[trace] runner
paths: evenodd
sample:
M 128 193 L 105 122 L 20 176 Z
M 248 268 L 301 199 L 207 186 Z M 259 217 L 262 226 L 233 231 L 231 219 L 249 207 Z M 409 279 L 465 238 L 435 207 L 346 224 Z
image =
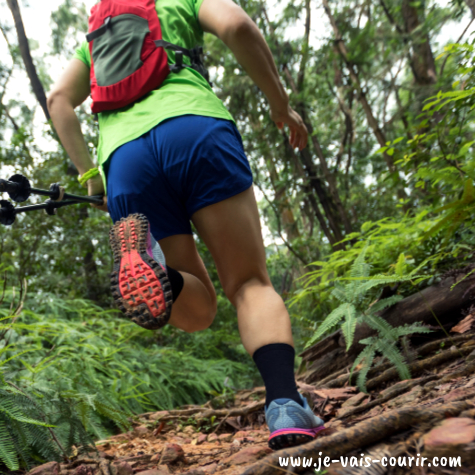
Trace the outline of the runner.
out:
M 269 279 L 257 205 L 253 192 L 251 170 L 243 149 L 241 137 L 230 114 L 212 90 L 199 63 L 192 68 L 187 57 L 168 49 L 168 61 L 172 68 L 183 61 L 186 67 L 170 72 L 160 86 L 124 107 L 98 113 L 100 133 L 98 160 L 102 178 L 97 173 L 73 109 L 85 101 L 98 85 L 127 80 L 121 77 L 137 70 L 142 73 L 146 67 L 129 68 L 134 59 L 132 49 L 124 49 L 123 37 L 117 37 L 122 29 L 125 36 L 138 35 L 137 28 L 122 28 L 116 16 L 93 19 L 97 12 L 91 15 L 90 23 L 101 28 L 90 28 L 89 42 L 82 44 L 49 95 L 48 107 L 59 137 L 91 195 L 107 192 L 107 202 L 101 209 L 109 211 L 114 222 L 111 235 L 115 266 L 112 278 L 113 295 L 123 312 L 139 325 L 153 329 L 168 323 L 187 332 L 209 328 L 216 314 L 216 297 L 214 288 L 194 243 L 190 220 L 213 256 L 225 294 L 237 309 L 238 325 L 243 344 L 259 369 L 266 387 L 266 420 L 270 430 L 269 445 L 275 449 L 303 443 L 313 439 L 323 427 L 323 421 L 314 415 L 306 400 L 298 393 L 294 375 L 294 350 L 289 315 L 281 298 L 275 291 Z M 257 26 L 242 9 L 230 0 L 158 0 L 155 5 L 164 41 L 189 49 L 203 44 L 203 32 L 213 33 L 228 46 L 247 73 L 268 99 L 271 118 L 279 128 L 289 126 L 291 146 L 302 150 L 307 144 L 307 131 L 300 116 L 291 108 L 270 51 Z M 106 41 L 118 45 L 107 62 L 99 62 Z M 100 8 L 106 8 L 115 0 L 102 0 Z

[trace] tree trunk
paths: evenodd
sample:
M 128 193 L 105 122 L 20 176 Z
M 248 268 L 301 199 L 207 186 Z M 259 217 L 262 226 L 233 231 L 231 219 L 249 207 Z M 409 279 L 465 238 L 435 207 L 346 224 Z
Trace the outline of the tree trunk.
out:
M 33 91 L 44 113 L 47 120 L 49 120 L 50 116 L 47 107 L 46 94 L 39 78 L 34 64 L 31 55 L 27 36 L 26 36 L 19 6 L 17 0 L 7 0 L 7 3 L 12 13 L 17 33 L 19 48 Z
M 427 33 L 420 33 L 415 30 L 420 30 L 421 24 L 419 20 L 419 16 L 422 7 L 415 7 L 416 2 L 409 0 L 403 0 L 401 11 L 403 17 L 406 34 L 415 36 L 412 41 L 412 53 L 411 57 L 412 69 L 415 75 L 415 80 L 418 85 L 423 86 L 431 85 L 435 83 L 437 79 L 436 67 L 434 57 L 431 49 L 429 37 Z
M 287 188 L 284 183 L 280 179 L 274 161 L 273 157 L 268 157 L 266 161 L 268 167 L 270 180 L 274 191 L 274 200 L 279 211 L 281 220 L 284 230 L 286 233 L 289 241 L 292 241 L 300 236 L 300 234 L 290 202 L 287 192 Z
M 475 0 L 465 0 L 465 2 L 470 9 L 472 16 L 472 18 L 475 18 Z
M 357 72 L 352 62 L 348 58 L 348 53 L 339 29 L 329 7 L 328 0 L 323 0 L 324 9 L 329 19 L 334 32 L 337 49 L 345 63 L 350 74 L 350 77 L 356 89 L 358 98 L 364 110 L 368 123 L 373 131 L 375 137 L 381 147 L 385 147 L 387 140 L 384 133 L 381 129 L 373 113 L 372 108 L 368 101 Z M 389 171 L 392 173 L 396 171 L 392 157 L 385 153 L 384 155 Z
M 287 135 L 283 132 L 284 146 L 287 155 L 291 160 L 295 167 L 298 173 L 305 183 L 302 187 L 308 198 L 308 201 L 313 210 L 323 232 L 329 241 L 330 245 L 335 246 L 335 250 L 341 248 L 335 245 L 337 241 L 334 235 L 328 227 L 324 217 L 320 210 L 319 206 L 311 187 L 308 183 L 309 179 L 303 167 L 302 163 L 290 145 Z
M 308 117 L 306 107 L 304 103 L 300 102 L 296 107 L 296 111 L 301 115 L 305 125 L 307 128 L 316 154 L 318 158 L 327 184 L 330 192 L 329 193 L 325 184 L 318 175 L 318 171 L 308 148 L 304 149 L 299 155 L 302 164 L 308 177 L 311 187 L 315 192 L 322 207 L 329 226 L 334 236 L 333 241 L 341 241 L 344 237 L 341 230 L 342 224 L 347 232 L 351 232 L 351 228 L 349 219 L 339 197 L 335 179 L 330 172 L 325 157 L 315 134 L 313 134 L 313 127 Z M 306 67 L 309 55 L 308 56 L 310 25 L 310 1 L 306 0 L 306 14 L 304 43 L 302 57 L 298 73 L 297 84 L 295 81 L 287 65 L 283 65 L 284 78 L 294 94 L 298 96 L 304 84 Z M 262 9 L 264 17 L 272 34 L 275 34 L 267 16 L 265 8 Z M 278 49 L 282 49 L 275 38 L 274 43 Z
M 327 0 L 322 0 L 324 8 L 332 26 L 335 36 L 337 49 L 345 63 L 349 71 L 351 79 L 357 92 L 357 97 L 365 113 L 368 123 L 371 128 L 378 143 L 381 147 L 385 147 L 387 142 L 386 136 L 380 127 L 373 113 L 372 108 L 366 96 L 366 92 L 363 88 L 357 71 L 353 63 L 349 60 L 348 53 L 337 24 L 332 14 Z M 392 174 L 397 173 L 393 158 L 384 151 L 383 155 L 387 165 L 388 169 Z M 399 186 L 397 189 L 397 195 L 399 199 L 403 200 L 408 197 L 403 187 Z

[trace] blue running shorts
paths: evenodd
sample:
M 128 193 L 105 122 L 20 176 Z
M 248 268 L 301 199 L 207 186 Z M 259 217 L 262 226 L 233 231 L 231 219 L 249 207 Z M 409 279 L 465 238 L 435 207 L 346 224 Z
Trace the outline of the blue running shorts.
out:
M 241 137 L 234 123 L 226 120 L 194 115 L 186 115 L 170 119 L 161 123 L 142 136 L 119 147 L 111 156 L 106 166 L 108 209 L 114 222 L 133 213 L 142 213 L 148 218 L 153 236 L 158 240 L 177 234 L 192 234 L 190 222 L 191 216 L 200 209 L 231 197 L 244 191 L 251 186 L 253 181 L 250 166 L 244 151 Z

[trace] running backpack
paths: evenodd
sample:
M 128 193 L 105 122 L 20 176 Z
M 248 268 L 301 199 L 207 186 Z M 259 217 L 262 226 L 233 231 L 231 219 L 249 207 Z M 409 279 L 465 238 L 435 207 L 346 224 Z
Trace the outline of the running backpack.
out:
M 196 70 L 208 80 L 208 73 L 202 62 L 202 47 L 196 47 L 190 50 L 167 42 L 162 39 L 161 28 L 155 6 L 155 0 L 102 0 L 92 8 L 89 20 L 89 32 L 86 38 L 89 43 L 91 60 L 90 75 L 91 96 L 93 101 L 92 109 L 94 113 L 121 108 L 133 103 L 151 91 L 159 87 L 170 72 L 176 72 L 189 65 L 183 64 L 183 54 L 191 59 L 191 67 Z M 165 48 L 175 51 L 176 64 L 169 66 Z

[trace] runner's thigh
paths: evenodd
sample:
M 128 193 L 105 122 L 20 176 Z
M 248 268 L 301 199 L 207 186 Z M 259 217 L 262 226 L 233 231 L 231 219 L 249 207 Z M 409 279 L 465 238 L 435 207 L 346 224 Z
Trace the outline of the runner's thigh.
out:
M 266 258 L 257 205 L 252 186 L 246 191 L 220 202 L 201 209 L 192 215 L 192 220 L 200 236 L 208 247 L 215 261 L 221 283 L 226 294 L 232 301 L 235 294 L 243 284 L 253 279 L 257 279 L 265 284 L 270 284 L 266 266 Z

